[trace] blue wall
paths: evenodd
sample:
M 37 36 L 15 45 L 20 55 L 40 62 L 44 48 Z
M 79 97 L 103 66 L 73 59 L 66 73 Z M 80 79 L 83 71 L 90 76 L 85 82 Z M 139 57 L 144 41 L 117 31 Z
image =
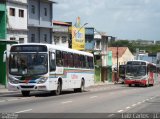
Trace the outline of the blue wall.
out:
M 94 48 L 94 28 L 85 28 L 85 50 L 93 50 Z

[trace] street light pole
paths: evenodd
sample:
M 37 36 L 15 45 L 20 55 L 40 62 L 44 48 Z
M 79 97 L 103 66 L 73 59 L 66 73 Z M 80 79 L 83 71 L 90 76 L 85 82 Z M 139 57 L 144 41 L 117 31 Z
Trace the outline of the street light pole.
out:
M 117 73 L 116 80 L 118 83 L 119 73 L 119 64 L 118 61 L 119 63 L 118 58 L 119 58 L 118 55 L 119 55 L 118 50 L 118 43 L 117 46 L 117 54 L 116 52 L 117 56 Z

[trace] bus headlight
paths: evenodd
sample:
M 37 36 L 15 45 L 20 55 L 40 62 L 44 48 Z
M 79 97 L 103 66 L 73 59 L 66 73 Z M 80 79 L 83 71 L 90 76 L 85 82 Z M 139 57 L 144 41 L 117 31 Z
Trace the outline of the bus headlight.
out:
M 20 81 L 11 77 L 9 77 L 9 82 L 13 84 L 18 84 L 19 82 Z
M 47 77 L 43 77 L 39 79 L 38 84 L 41 84 L 46 82 L 48 78 Z

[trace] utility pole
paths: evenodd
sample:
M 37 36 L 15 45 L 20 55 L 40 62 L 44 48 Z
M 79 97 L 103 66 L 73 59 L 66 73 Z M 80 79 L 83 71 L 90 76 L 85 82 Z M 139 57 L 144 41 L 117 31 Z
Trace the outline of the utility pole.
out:
M 117 73 L 116 80 L 118 83 L 119 77 L 119 67 L 118 54 L 119 54 L 118 51 L 118 43 L 117 46 L 117 54 L 116 52 L 117 56 Z

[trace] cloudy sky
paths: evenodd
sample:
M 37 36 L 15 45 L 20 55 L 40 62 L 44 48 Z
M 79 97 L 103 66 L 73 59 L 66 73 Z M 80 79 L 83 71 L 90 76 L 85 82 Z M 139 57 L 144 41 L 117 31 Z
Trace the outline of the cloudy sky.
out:
M 132 40 L 133 39 L 156 40 L 160 40 L 160 0 L 54 0 L 58 2 L 59 3 L 54 5 L 54 10 L 53 14 L 54 20 L 65 21 L 69 21 L 75 23 L 77 16 L 81 16 L 81 23 L 82 25 L 87 22 L 88 23 L 87 27 L 94 27 L 97 29 L 96 30 L 105 32 L 109 35 L 115 36 L 119 39 L 128 39 Z

